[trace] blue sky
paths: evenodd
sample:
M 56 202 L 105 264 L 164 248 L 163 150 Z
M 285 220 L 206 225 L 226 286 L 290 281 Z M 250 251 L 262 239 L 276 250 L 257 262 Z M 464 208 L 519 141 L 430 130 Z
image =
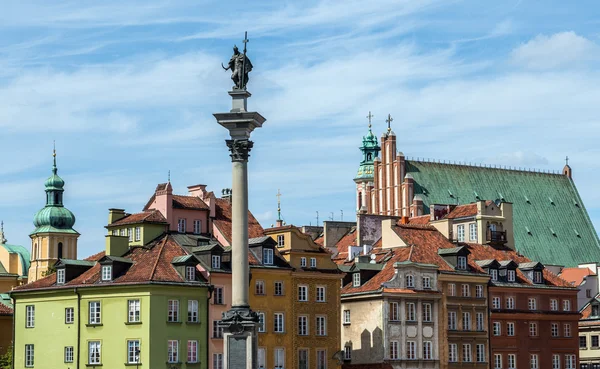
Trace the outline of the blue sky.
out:
M 596 226 L 600 225 L 599 162 L 598 134 L 600 127 L 600 42 L 598 30 L 600 7 L 595 1 L 395 1 L 136 1 L 57 1 L 8 1 L 0 15 L 0 174 L 3 184 L 0 193 L 0 213 L 9 243 L 29 245 L 33 214 L 44 205 L 43 181 L 50 175 L 52 140 L 56 140 L 59 172 L 66 182 L 65 204 L 77 215 L 76 229 L 80 232 L 80 257 L 102 250 L 109 207 L 121 207 L 132 213 L 140 210 L 170 169 L 175 192 L 185 193 L 186 186 L 202 182 L 217 193 L 230 185 L 230 162 L 224 141 L 226 134 L 211 114 L 228 110 L 231 81 L 219 64 L 228 60 L 234 43 L 240 45 L 245 30 L 249 35 L 248 53 L 256 69 L 251 73 L 249 106 L 268 118 L 264 126 L 253 134 L 254 146 L 250 160 L 250 208 L 265 227 L 276 220 L 276 192 L 281 189 L 284 220 L 297 225 L 314 224 L 317 210 L 321 219 L 354 219 L 354 175 L 361 157 L 357 148 L 367 128 L 366 113 L 374 112 L 374 130 L 378 136 L 385 130 L 385 116 L 391 113 L 400 151 L 410 156 L 560 171 L 568 154 L 577 186 Z

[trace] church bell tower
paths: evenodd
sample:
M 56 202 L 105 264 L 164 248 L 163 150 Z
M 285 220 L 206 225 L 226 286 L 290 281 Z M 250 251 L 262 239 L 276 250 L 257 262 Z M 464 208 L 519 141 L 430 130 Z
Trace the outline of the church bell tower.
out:
M 374 173 L 374 160 L 378 157 L 380 150 L 376 136 L 372 133 L 371 126 L 371 120 L 373 116 L 370 111 L 367 117 L 369 121 L 369 130 L 367 135 L 363 137 L 360 149 L 362 153 L 363 157 L 358 169 L 357 174 L 354 180 L 356 184 L 356 208 L 357 212 L 371 212 L 371 192 L 373 187 Z

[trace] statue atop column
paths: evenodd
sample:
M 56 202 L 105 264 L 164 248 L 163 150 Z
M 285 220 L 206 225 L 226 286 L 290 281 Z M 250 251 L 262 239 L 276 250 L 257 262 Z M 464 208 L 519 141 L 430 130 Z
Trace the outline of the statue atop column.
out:
M 225 70 L 231 70 L 232 73 L 231 78 L 234 83 L 234 90 L 245 90 L 247 83 L 249 79 L 248 75 L 250 71 L 252 71 L 253 66 L 249 59 L 246 55 L 246 45 L 249 40 L 247 38 L 247 31 L 244 41 L 244 48 L 243 55 L 234 44 L 233 52 L 234 52 L 228 64 L 228 67 L 226 68 L 222 65 Z

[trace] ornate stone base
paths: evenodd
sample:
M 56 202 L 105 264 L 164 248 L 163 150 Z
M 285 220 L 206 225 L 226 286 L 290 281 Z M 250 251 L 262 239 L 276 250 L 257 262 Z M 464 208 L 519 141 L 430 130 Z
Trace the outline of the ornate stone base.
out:
M 232 309 L 224 313 L 219 324 L 224 328 L 224 369 L 257 369 L 258 365 L 257 358 L 257 330 L 259 318 L 257 314 L 247 307 L 233 307 Z

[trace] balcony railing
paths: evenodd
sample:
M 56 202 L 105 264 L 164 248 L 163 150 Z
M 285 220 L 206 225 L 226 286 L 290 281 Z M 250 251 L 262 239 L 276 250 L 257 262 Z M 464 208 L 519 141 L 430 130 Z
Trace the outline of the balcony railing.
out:
M 503 243 L 507 242 L 506 237 L 506 231 L 489 231 L 488 237 L 488 241 L 490 242 L 499 243 Z

